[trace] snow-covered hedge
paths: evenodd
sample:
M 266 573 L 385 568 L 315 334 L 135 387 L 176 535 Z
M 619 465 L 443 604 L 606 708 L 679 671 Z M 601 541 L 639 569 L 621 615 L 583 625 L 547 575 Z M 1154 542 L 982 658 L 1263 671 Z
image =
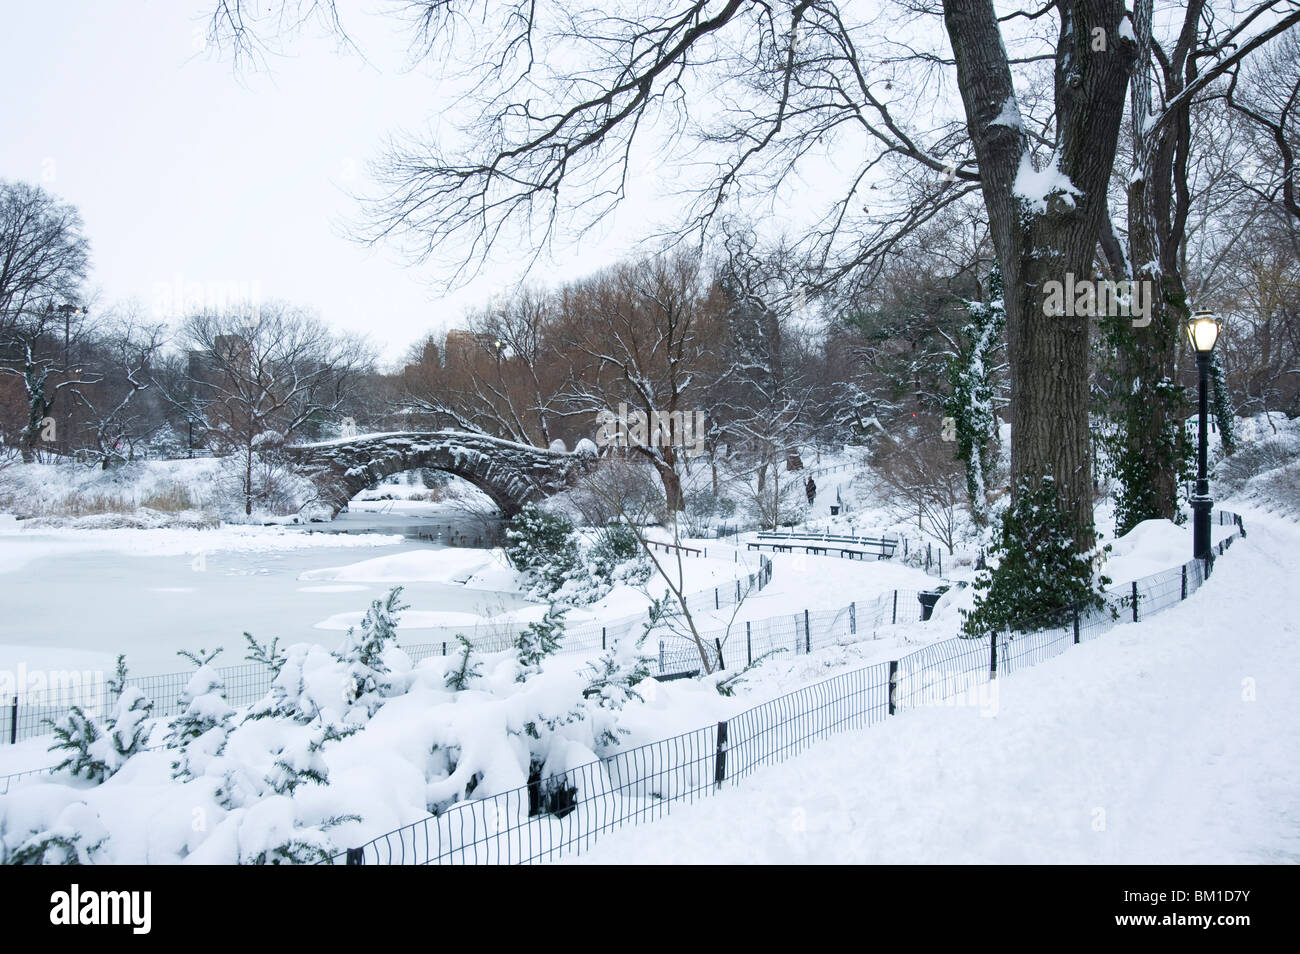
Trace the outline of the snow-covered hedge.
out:
M 313 644 L 256 646 L 251 656 L 277 670 L 271 690 L 259 703 L 240 711 L 227 704 L 212 652 L 190 655 L 197 668 L 183 695 L 184 711 L 154 732 L 166 738 L 163 747 L 141 752 L 140 718 L 148 701 L 126 692 L 104 726 L 81 714 L 60 738 L 72 780 L 37 778 L 0 798 L 0 860 L 9 863 L 308 863 L 458 803 L 517 788 L 609 753 L 625 734 L 619 718 L 648 674 L 636 640 L 620 640 L 581 673 L 564 663 L 546 665 L 562 624 L 558 611 L 522 635 L 513 649 L 481 656 L 465 643 L 459 653 L 414 663 L 395 643 L 400 588 L 372 604 L 362 623 L 332 652 Z

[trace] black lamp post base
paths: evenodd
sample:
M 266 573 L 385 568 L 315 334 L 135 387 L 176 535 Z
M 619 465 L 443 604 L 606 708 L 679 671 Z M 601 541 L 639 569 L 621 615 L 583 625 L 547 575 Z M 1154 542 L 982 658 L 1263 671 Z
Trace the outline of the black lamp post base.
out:
M 1204 559 L 1208 557 L 1211 549 L 1211 512 L 1213 505 L 1213 500 L 1207 496 L 1196 496 L 1191 499 L 1190 503 L 1193 513 L 1193 556 L 1198 559 Z

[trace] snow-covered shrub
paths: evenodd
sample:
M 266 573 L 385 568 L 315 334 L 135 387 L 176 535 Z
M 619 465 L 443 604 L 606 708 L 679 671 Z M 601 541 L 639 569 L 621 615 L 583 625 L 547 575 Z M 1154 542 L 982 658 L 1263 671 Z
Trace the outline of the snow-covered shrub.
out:
M 1076 606 L 1081 612 L 1104 607 L 1103 590 L 1112 580 L 1094 572 L 1094 561 L 1110 550 L 1109 544 L 1091 553 L 1080 553 L 1075 550 L 1068 516 L 1057 506 L 1055 483 L 1049 475 L 1036 490 L 1024 484 L 994 530 L 990 552 L 990 567 L 976 576 L 974 608 L 964 615 L 963 633 L 970 636 L 1062 625 Z
M 650 577 L 653 569 L 634 530 L 625 523 L 613 523 L 595 532 L 594 539 L 585 555 L 584 564 L 590 567 L 592 576 L 611 587 L 620 583 L 632 586 L 638 586 Z
M 1250 498 L 1259 500 L 1269 510 L 1276 508 L 1293 516 L 1300 515 L 1300 460 L 1293 460 L 1287 464 L 1264 472 L 1250 479 L 1246 484 L 1242 492 Z
M 718 514 L 718 497 L 710 490 L 692 490 L 684 493 L 684 507 L 681 513 L 686 534 L 692 537 L 698 537 L 706 535 L 713 519 Z
M 637 686 L 651 676 L 650 666 L 642 651 L 643 644 L 654 623 L 652 613 L 650 621 L 644 624 L 640 636 L 634 639 L 629 636 L 618 638 L 593 662 L 587 665 L 592 679 L 583 691 L 583 697 L 598 710 L 593 715 L 593 729 L 600 754 L 618 745 L 618 735 L 627 731 L 618 729 L 616 714 L 632 700 L 645 701 Z
M 552 603 L 543 619 L 529 624 L 516 638 L 514 645 L 520 668 L 516 680 L 522 682 L 541 672 L 541 663 L 547 657 L 555 653 L 559 646 L 559 641 L 564 631 L 563 615 L 566 611 Z
M 103 861 L 109 835 L 97 813 L 82 799 L 76 789 L 63 787 L 51 796 L 51 786 L 39 786 L 0 801 L 0 863 L 8 865 L 86 865 Z
M 669 519 L 662 485 L 652 467 L 636 460 L 614 457 L 601 459 L 598 466 L 584 475 L 576 486 L 549 499 L 548 506 L 553 510 L 562 510 L 586 526 L 603 526 L 622 520 L 659 524 Z
M 253 447 L 221 459 L 214 488 L 217 492 L 216 507 L 226 521 L 259 521 L 268 518 L 298 514 L 308 518 L 329 512 L 321 502 L 318 485 L 299 473 L 283 458 L 282 449 L 283 437 L 274 431 L 259 436 Z
M 481 662 L 474 660 L 474 650 L 470 641 L 459 633 L 456 638 L 460 644 L 461 651 L 458 664 L 447 672 L 444 683 L 447 688 L 459 692 L 468 689 L 474 680 L 482 678 L 481 667 Z
M 575 538 L 573 524 L 567 517 L 530 503 L 523 508 L 510 522 L 507 528 L 505 554 L 513 567 L 528 576 L 533 583 L 533 593 L 544 598 L 559 589 L 575 572 L 579 566 L 579 548 Z
M 45 778 L 22 782 L 0 801 L 0 860 L 33 863 L 306 863 L 462 803 L 524 788 L 530 797 L 490 801 L 480 808 L 499 829 L 540 813 L 563 814 L 614 785 L 599 764 L 578 773 L 631 732 L 654 731 L 636 710 L 648 668 L 634 639 L 617 640 L 589 669 L 544 661 L 559 642 L 562 608 L 557 608 L 509 649 L 493 653 L 464 652 L 426 658 L 417 665 L 396 645 L 397 594 L 389 594 L 335 651 L 309 644 L 259 646 L 250 639 L 250 657 L 271 666 L 274 676 L 270 691 L 254 705 L 235 711 L 223 696 L 212 653 L 194 653 L 195 673 L 186 687 L 184 711 L 171 723 L 167 749 L 137 752 L 109 785 L 91 787 Z M 368 687 L 356 696 L 359 676 Z
M 137 443 L 137 450 L 142 457 L 153 459 L 172 459 L 188 457 L 192 452 L 189 443 L 188 434 L 179 432 L 169 424 L 164 425 Z
M 140 688 L 126 685 L 125 657 L 118 655 L 116 673 L 108 682 L 108 689 L 116 699 L 112 712 L 103 725 L 74 705 L 64 718 L 51 723 L 55 741 L 49 748 L 53 752 L 62 750 L 69 753 L 56 768 L 99 784 L 118 771 L 129 758 L 146 747 L 153 704 Z
M 213 663 L 223 650 L 219 649 L 209 652 L 201 649 L 196 653 L 181 651 L 180 655 L 194 663 L 196 669 L 180 698 L 183 709 L 169 724 L 166 745 L 178 753 L 172 764 L 173 779 L 181 780 L 194 779 L 204 774 L 209 764 L 223 753 L 233 725 L 234 708 L 226 701 L 224 684 Z
M 1300 449 L 1291 433 L 1283 432 L 1257 441 L 1245 442 L 1238 445 L 1234 453 L 1221 459 L 1215 468 L 1214 474 L 1216 490 L 1225 497 L 1242 491 L 1248 482 L 1260 475 L 1300 460 Z
M 347 669 L 346 698 L 350 705 L 363 707 L 369 717 L 381 705 L 384 698 L 398 691 L 386 657 L 390 650 L 396 647 L 396 631 L 399 613 L 409 607 L 399 601 L 403 587 L 398 586 L 391 589 L 385 599 L 372 601 L 358 629 L 354 627 L 349 628 L 339 649 L 335 654 Z

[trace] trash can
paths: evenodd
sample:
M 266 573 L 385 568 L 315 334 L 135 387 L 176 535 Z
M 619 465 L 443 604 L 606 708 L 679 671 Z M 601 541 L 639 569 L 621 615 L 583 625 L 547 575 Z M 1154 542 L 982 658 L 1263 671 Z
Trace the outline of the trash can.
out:
M 830 505 L 830 512 L 831 516 L 835 516 L 839 515 L 840 509 L 840 505 Z
M 930 620 L 933 610 L 941 595 L 943 595 L 939 592 L 927 591 L 918 592 L 918 600 L 921 605 L 921 621 L 926 621 Z

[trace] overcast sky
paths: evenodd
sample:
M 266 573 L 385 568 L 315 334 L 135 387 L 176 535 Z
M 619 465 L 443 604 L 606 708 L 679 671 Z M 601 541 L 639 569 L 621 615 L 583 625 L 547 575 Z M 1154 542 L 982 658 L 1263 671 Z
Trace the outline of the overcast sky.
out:
M 391 133 L 437 121 L 438 83 L 428 75 L 403 70 L 404 39 L 397 20 L 353 13 L 345 23 L 362 47 L 368 62 L 323 38 L 294 41 L 291 56 L 269 60 L 269 71 L 234 73 L 229 57 L 202 48 L 208 5 L 202 0 L 31 3 L 5 0 L 0 45 L 0 82 L 5 90 L 4 133 L 0 138 L 0 177 L 37 183 L 80 208 L 92 247 L 92 285 L 101 307 L 135 298 L 148 313 L 179 308 L 178 297 L 239 285 L 262 295 L 310 306 L 334 326 L 367 332 L 390 360 L 427 331 L 455 326 L 465 310 L 518 279 L 518 268 L 503 262 L 468 288 L 444 297 L 430 270 L 410 267 L 393 250 L 365 248 L 343 237 L 340 227 L 359 218 L 350 191 L 366 188 L 366 165 Z M 646 225 L 648 195 L 581 247 L 558 250 L 555 263 L 540 270 L 546 280 L 577 275 L 619 258 Z

